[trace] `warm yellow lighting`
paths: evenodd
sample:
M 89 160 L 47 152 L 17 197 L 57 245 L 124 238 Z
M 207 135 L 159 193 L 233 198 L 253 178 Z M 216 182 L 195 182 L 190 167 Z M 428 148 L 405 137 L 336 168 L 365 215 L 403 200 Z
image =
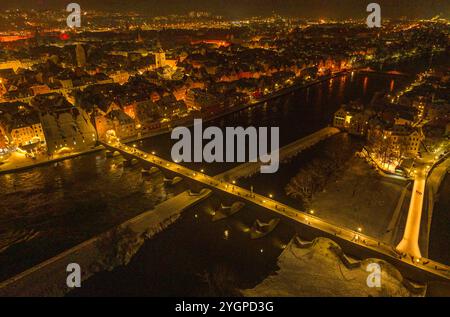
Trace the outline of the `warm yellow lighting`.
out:
M 362 228 L 360 227 L 356 230 L 358 230 L 358 232 L 362 232 Z
M 352 123 L 351 122 L 352 116 L 350 115 L 346 115 L 345 119 L 345 123 L 348 124 Z

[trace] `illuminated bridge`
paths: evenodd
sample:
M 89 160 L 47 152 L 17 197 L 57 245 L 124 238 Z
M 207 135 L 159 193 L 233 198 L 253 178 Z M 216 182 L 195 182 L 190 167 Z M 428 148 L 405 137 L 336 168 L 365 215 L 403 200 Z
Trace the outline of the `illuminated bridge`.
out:
M 361 258 L 375 258 L 384 260 L 392 264 L 402 272 L 403 276 L 411 280 L 422 283 L 433 281 L 450 281 L 450 267 L 426 258 L 413 258 L 409 256 L 402 256 L 395 250 L 395 246 L 390 245 L 356 231 L 334 225 L 322 220 L 315 216 L 303 212 L 267 197 L 257 194 L 236 185 L 233 181 L 229 182 L 193 170 L 130 146 L 118 142 L 102 143 L 104 147 L 111 151 L 121 153 L 126 160 L 139 159 L 144 166 L 159 168 L 166 178 L 170 178 L 178 176 L 184 178 L 189 184 L 192 191 L 198 191 L 206 187 L 218 193 L 232 196 L 247 203 L 266 209 L 295 221 L 297 225 L 301 227 L 300 236 L 311 240 L 319 236 L 332 239 L 339 244 L 346 253 Z

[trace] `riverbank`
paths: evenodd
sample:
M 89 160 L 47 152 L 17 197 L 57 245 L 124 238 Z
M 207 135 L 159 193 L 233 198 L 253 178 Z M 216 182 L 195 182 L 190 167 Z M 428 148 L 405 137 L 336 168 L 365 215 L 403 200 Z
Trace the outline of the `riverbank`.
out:
M 75 158 L 79 156 L 88 154 L 98 152 L 104 149 L 103 146 L 97 146 L 97 147 L 84 151 L 80 152 L 72 153 L 71 154 L 50 159 L 38 160 L 38 161 L 28 158 L 21 164 L 18 165 L 14 163 L 10 162 L 3 164 L 5 165 L 0 165 L 0 175 L 4 174 L 13 173 L 19 172 L 37 167 L 51 164 L 60 162 L 66 160 Z

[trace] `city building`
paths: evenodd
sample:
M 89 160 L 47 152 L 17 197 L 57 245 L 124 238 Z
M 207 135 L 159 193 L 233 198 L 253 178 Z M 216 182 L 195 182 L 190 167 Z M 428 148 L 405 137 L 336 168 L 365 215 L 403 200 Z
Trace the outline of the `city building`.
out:
M 30 149 L 36 147 L 44 146 L 46 142 L 46 138 L 44 134 L 38 111 L 32 108 L 28 105 L 20 102 L 15 102 L 11 103 L 4 103 L 0 104 L 0 132 L 3 143 L 18 147 Z
M 333 125 L 338 128 L 351 134 L 356 135 L 362 136 L 366 135 L 367 131 L 368 122 L 370 115 L 368 111 L 363 110 L 362 105 L 352 104 L 350 106 L 342 105 L 335 113 L 333 119 Z
M 80 152 L 91 148 L 95 146 L 97 141 L 97 137 L 95 129 L 91 122 L 89 117 L 86 112 L 82 109 L 74 106 L 67 101 L 65 97 L 59 94 L 54 93 L 35 97 L 32 101 L 33 106 L 40 111 L 40 118 L 47 143 L 48 153 L 53 154 L 72 152 Z
M 216 97 L 213 95 L 208 93 L 206 90 L 198 88 L 192 88 L 194 89 L 189 89 L 186 95 L 185 101 L 188 108 L 193 109 L 201 110 L 205 110 L 211 107 L 216 106 L 218 102 Z

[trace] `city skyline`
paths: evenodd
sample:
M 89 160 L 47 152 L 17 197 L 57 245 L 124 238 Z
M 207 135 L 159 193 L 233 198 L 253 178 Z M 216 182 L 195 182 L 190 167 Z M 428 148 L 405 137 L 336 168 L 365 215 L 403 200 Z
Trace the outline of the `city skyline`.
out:
M 90 10 L 94 9 L 111 11 L 126 12 L 134 11 L 153 16 L 175 14 L 185 14 L 191 11 L 207 11 L 217 15 L 222 15 L 228 18 L 240 18 L 260 15 L 265 16 L 276 14 L 293 17 L 321 19 L 319 18 L 340 19 L 359 19 L 366 16 L 366 8 L 370 1 L 360 0 L 321 0 L 317 1 L 297 0 L 246 0 L 242 1 L 230 0 L 213 0 L 209 1 L 197 0 L 190 1 L 180 0 L 165 1 L 155 0 L 133 0 L 129 1 L 113 0 L 87 1 L 81 0 L 77 2 L 83 9 Z M 447 1 L 433 0 L 424 2 L 419 0 L 397 0 L 393 1 L 382 0 L 375 2 L 380 4 L 383 10 L 383 16 L 387 18 L 431 18 L 438 15 L 448 18 L 450 13 L 450 5 Z M 0 9 L 43 9 L 63 10 L 70 1 L 60 0 L 20 0 L 12 2 L 7 2 L 0 4 Z

